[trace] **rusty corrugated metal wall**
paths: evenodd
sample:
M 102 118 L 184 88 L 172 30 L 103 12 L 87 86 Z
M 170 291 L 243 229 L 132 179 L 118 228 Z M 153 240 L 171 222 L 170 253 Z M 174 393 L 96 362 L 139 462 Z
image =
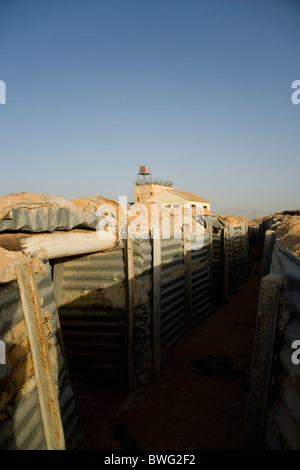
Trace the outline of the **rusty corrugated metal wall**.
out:
M 69 368 L 73 379 L 107 382 L 128 382 L 128 311 L 127 298 L 129 276 L 126 266 L 126 244 L 121 243 L 107 253 L 96 253 L 51 261 L 54 290 L 51 278 L 50 264 L 46 261 L 47 277 L 37 276 L 39 294 L 41 299 L 54 380 L 57 390 L 67 448 L 77 448 L 82 438 L 81 428 L 75 408 L 74 399 L 59 340 L 58 310 Z M 229 281 L 231 287 L 239 285 L 247 260 L 241 228 L 236 228 L 230 235 L 222 222 L 213 217 L 206 217 L 203 223 L 206 227 L 204 245 L 201 249 L 194 244 L 190 250 L 186 248 L 186 239 L 162 239 L 161 244 L 160 334 L 161 352 L 160 362 L 164 362 L 174 347 L 190 327 L 195 325 L 212 312 L 215 301 L 227 299 Z M 45 449 L 46 445 L 26 329 L 16 282 L 0 288 L 0 333 L 8 347 L 8 364 L 1 368 L 0 383 L 3 391 L 1 395 L 0 444 L 1 448 Z M 133 348 L 134 372 L 139 383 L 146 383 L 152 372 L 153 296 L 153 244 L 150 236 L 144 240 L 135 240 L 133 244 L 134 280 L 133 284 L 134 336 Z M 19 208 L 8 221 L 3 221 L 0 230 L 26 230 L 35 232 L 84 226 L 94 229 L 98 218 L 90 214 L 77 215 L 64 208 Z
M 213 301 L 211 294 L 211 284 L 209 260 L 209 254 L 208 249 L 204 248 L 200 250 L 192 250 L 191 254 L 192 262 L 192 314 L 193 326 L 196 326 L 200 322 L 208 315 L 212 313 Z
M 82 227 L 95 229 L 102 217 L 98 216 L 95 212 L 90 212 L 77 210 L 73 210 L 63 207 L 36 207 L 24 207 L 12 208 L 10 217 L 0 220 L 0 232 L 8 231 L 12 232 L 21 231 L 33 232 L 37 233 L 46 232 L 57 230 L 68 230 Z
M 133 246 L 134 276 L 135 274 L 134 285 L 134 304 L 134 362 L 136 377 L 139 383 L 146 383 L 151 374 L 152 368 L 151 330 L 152 310 L 152 247 L 151 238 L 135 240 Z
M 229 294 L 237 292 L 238 287 L 245 281 L 250 271 L 250 256 L 248 236 L 248 228 L 247 223 L 241 221 L 239 226 L 235 226 L 231 223 L 225 231 L 225 245 L 224 252 L 226 266 L 225 269 L 225 276 L 228 277 L 228 290 Z
M 223 253 L 224 247 L 223 248 L 224 242 L 224 229 L 222 230 L 215 229 L 212 234 L 213 254 L 213 299 L 215 304 L 221 303 L 223 299 L 224 261 L 224 257 Z
M 57 260 L 53 262 L 53 278 L 55 293 L 71 376 L 78 379 L 108 382 L 126 382 L 128 378 L 127 373 L 127 336 L 126 269 L 125 244 L 121 241 L 118 246 L 106 253 L 98 253 Z M 186 283 L 186 271 L 183 240 L 177 238 L 161 239 L 161 361 L 165 361 L 174 347 L 187 331 L 191 320 L 193 327 L 212 312 L 215 297 L 223 300 L 225 291 L 229 287 L 224 281 L 224 274 L 229 265 L 224 259 L 224 240 L 228 231 L 216 218 L 206 218 L 208 228 L 205 234 L 203 247 L 199 250 L 199 244 L 191 243 L 191 285 L 189 289 Z M 152 367 L 153 253 L 153 244 L 149 234 L 148 238 L 134 240 L 133 249 L 134 275 L 134 363 L 137 381 L 143 383 L 151 376 Z M 229 277 L 235 281 L 238 262 L 241 266 L 242 249 L 241 245 L 227 237 L 228 262 L 234 267 L 234 279 L 229 272 Z M 190 294 L 191 316 L 190 321 L 187 313 L 187 298 Z M 232 253 L 237 254 L 231 262 Z M 233 233 L 235 239 L 238 233 Z M 239 227 L 239 240 L 241 231 Z
M 53 279 L 56 302 L 59 314 L 66 352 L 71 375 L 73 378 L 100 381 L 127 381 L 125 354 L 126 294 L 124 254 L 124 246 L 121 244 L 107 253 L 100 253 L 60 259 L 55 262 L 53 268 Z
M 106 253 L 100 253 L 56 260 L 53 267 L 53 274 L 55 293 L 71 376 L 78 379 L 90 380 L 102 382 L 127 382 L 127 359 L 126 350 L 127 346 L 126 325 L 127 306 L 126 301 L 126 284 L 124 242 L 120 242 L 118 246 Z M 134 330 L 135 339 L 134 346 L 134 361 L 138 381 L 144 383 L 151 373 L 151 330 L 152 266 L 152 248 L 150 239 L 134 241 L 134 307 L 135 311 Z
M 1 418 L 0 423 L 0 449 L 23 449 L 27 450 L 46 449 L 46 443 L 33 365 L 27 330 L 25 322 L 17 284 L 16 281 L 0 286 L 0 338 L 6 345 L 7 365 L 1 365 L 0 388 L 1 392 L 0 401 Z M 60 345 L 58 332 L 59 326 L 49 262 L 45 264 L 47 276 L 40 274 L 36 276 L 39 295 L 41 300 L 44 322 L 53 374 L 54 383 L 57 389 L 59 403 L 67 448 L 72 449 L 80 445 L 83 436 L 78 416 L 76 412 L 75 403 Z
M 161 291 L 161 335 L 162 361 L 166 360 L 171 350 L 183 336 L 187 330 L 185 299 L 185 277 L 183 251 L 183 243 L 181 239 L 163 239 L 161 243 L 161 262 L 162 268 Z

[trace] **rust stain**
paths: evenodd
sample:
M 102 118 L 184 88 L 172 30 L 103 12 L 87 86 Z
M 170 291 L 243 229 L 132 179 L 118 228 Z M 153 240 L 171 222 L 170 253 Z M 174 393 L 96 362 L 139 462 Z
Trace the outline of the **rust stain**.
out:
M 52 376 L 50 357 L 48 349 L 46 330 L 36 283 L 35 275 L 31 264 L 23 266 L 17 265 L 16 268 L 17 279 L 20 290 L 22 304 L 29 302 L 34 321 L 30 325 L 33 336 L 31 339 L 36 348 L 37 360 L 35 367 L 41 367 L 43 370 L 36 371 L 41 378 L 37 383 L 38 392 L 40 397 L 42 397 L 47 411 L 47 424 L 45 421 L 45 416 L 42 411 L 44 426 L 49 426 L 50 432 L 50 440 L 47 445 L 51 448 L 63 448 L 63 437 L 59 409 Z M 53 437 L 53 432 L 56 437 L 56 441 L 52 443 Z M 24 312 L 25 318 L 25 322 L 29 320 L 29 317 L 26 321 L 25 308 Z

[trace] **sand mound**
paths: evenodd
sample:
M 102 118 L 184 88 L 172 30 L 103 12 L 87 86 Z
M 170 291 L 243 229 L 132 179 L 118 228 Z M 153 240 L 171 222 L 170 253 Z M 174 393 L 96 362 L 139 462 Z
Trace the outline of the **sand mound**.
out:
M 300 257 L 300 216 L 286 216 L 278 229 L 278 240 L 283 247 L 295 255 L 295 256 Z
M 10 194 L 6 196 L 0 197 L 0 219 L 2 219 L 9 216 L 9 214 L 12 208 L 27 208 L 29 209 L 41 207 L 54 207 L 67 208 L 73 210 L 78 210 L 79 208 L 68 199 L 63 197 L 50 194 L 24 192 L 14 194 Z
M 218 216 L 218 218 L 228 226 L 231 224 L 233 224 L 237 227 L 241 225 L 241 222 L 246 221 L 248 221 L 248 219 L 244 217 L 226 216 Z
M 119 212 L 119 204 L 112 200 L 103 197 L 103 196 L 98 195 L 96 196 L 92 196 L 82 197 L 71 199 L 70 200 L 71 204 L 72 203 L 84 211 L 89 211 L 93 212 L 97 211 L 98 208 L 100 204 L 109 205 L 113 206 L 116 213 L 117 215 Z

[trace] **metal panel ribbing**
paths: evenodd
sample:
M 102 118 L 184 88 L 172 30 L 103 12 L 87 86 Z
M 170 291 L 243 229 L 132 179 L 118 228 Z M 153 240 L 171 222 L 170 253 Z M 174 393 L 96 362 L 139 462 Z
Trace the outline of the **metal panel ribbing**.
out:
M 215 230 L 212 235 L 213 251 L 213 300 L 216 304 L 222 302 L 223 286 L 223 262 L 224 264 L 223 255 L 223 237 L 222 235 L 223 231 L 219 230 Z
M 71 376 L 79 379 L 113 381 L 127 381 L 125 345 L 126 305 L 126 292 L 124 254 L 123 245 L 121 245 L 106 253 L 99 253 L 58 260 L 54 263 L 53 278 L 56 298 Z
M 242 243 L 241 232 L 241 228 L 239 225 L 238 227 L 234 227 L 234 234 L 235 256 L 235 265 L 234 269 L 235 281 L 237 288 L 243 281 L 243 262 Z
M 150 237 L 147 239 L 139 239 L 135 240 L 133 245 L 134 253 L 135 299 L 135 316 L 134 339 L 134 355 L 135 367 L 137 378 L 140 383 L 145 383 L 151 374 L 152 362 L 151 339 L 152 294 L 152 246 Z
M 260 223 L 255 225 L 249 225 L 248 230 L 250 246 L 254 246 L 254 247 L 258 248 L 262 246 L 262 232 Z
M 232 234 L 232 228 L 230 231 L 230 226 L 226 232 L 225 248 L 226 254 L 226 264 L 228 284 L 228 290 L 229 294 L 236 292 L 235 277 L 234 273 L 235 271 L 235 262 L 234 258 L 235 250 L 234 241 L 234 237 Z
M 40 207 L 36 208 L 11 208 L 11 219 L 0 219 L 0 232 L 5 231 L 45 232 L 57 230 L 69 230 L 76 227 L 92 228 L 95 229 L 101 218 L 96 215 L 96 212 L 85 212 L 81 210 L 72 210 L 68 208 L 60 207 Z
M 46 442 L 36 384 L 36 379 L 33 366 L 29 340 L 20 299 L 19 290 L 15 281 L 0 287 L 0 338 L 5 342 L 7 351 L 7 364 L 1 366 L 0 372 L 1 406 L 0 445 L 1 449 L 46 449 Z M 82 432 L 75 406 L 74 397 L 67 373 L 65 364 L 62 354 L 58 334 L 58 319 L 51 277 L 50 264 L 46 263 L 46 276 L 40 274 L 36 275 L 38 291 L 42 306 L 42 311 L 54 382 L 57 392 L 67 449 L 77 448 L 82 438 Z
M 211 292 L 209 262 L 209 254 L 207 249 L 203 248 L 203 249 L 191 252 L 192 260 L 192 299 L 193 321 L 193 325 L 195 326 L 208 315 L 212 312 L 212 305 Z
M 231 223 L 227 232 L 226 230 L 225 251 L 224 256 L 225 256 L 227 267 L 228 283 L 229 293 L 236 293 L 239 285 L 246 280 L 246 276 L 249 274 L 250 268 L 249 254 L 248 233 L 246 230 L 246 226 L 235 226 Z
M 161 245 L 162 278 L 161 287 L 161 325 L 162 347 L 162 360 L 164 361 L 168 356 L 171 350 L 186 332 L 187 326 L 185 310 L 185 280 L 184 269 L 183 246 L 182 240 L 175 239 L 165 240 L 163 239 Z

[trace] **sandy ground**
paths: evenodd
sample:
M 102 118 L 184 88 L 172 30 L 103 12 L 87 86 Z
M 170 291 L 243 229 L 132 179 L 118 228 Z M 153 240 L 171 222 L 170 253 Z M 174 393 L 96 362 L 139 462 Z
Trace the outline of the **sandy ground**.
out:
M 72 383 L 88 449 L 119 450 L 216 450 L 243 449 L 242 441 L 247 401 L 247 397 L 259 290 L 262 250 L 251 248 L 251 273 L 246 282 L 239 287 L 237 294 L 230 295 L 230 303 L 215 308 L 214 313 L 200 324 L 193 332 L 182 340 L 173 351 L 172 357 L 163 367 L 161 380 L 156 383 L 150 381 L 144 389 L 139 391 L 133 402 L 128 401 L 127 391 L 110 386 L 93 386 L 80 383 Z

